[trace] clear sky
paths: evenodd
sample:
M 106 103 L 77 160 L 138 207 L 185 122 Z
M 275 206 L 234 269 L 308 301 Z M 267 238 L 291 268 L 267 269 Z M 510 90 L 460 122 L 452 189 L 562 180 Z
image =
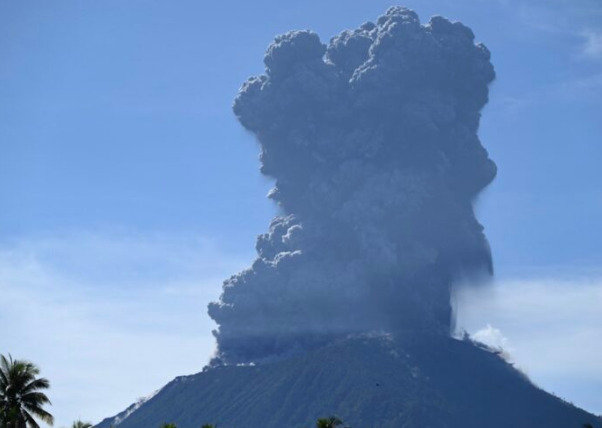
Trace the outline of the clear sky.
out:
M 293 29 L 314 29 L 324 40 L 382 14 L 393 3 L 379 0 L 238 1 L 80 0 L 0 0 L 0 352 L 35 361 L 53 384 L 50 393 L 58 426 L 67 425 L 79 417 L 97 422 L 165 384 L 175 376 L 200 371 L 213 350 L 212 323 L 205 312 L 206 302 L 219 296 L 221 280 L 247 266 L 254 257 L 254 236 L 264 231 L 276 210 L 265 197 L 271 183 L 258 174 L 257 145 L 235 120 L 230 106 L 240 84 L 249 76 L 263 72 L 263 52 L 275 35 Z M 499 167 L 498 177 L 477 202 L 477 212 L 491 243 L 497 275 L 489 292 L 458 294 L 459 325 L 483 340 L 504 347 L 514 362 L 544 388 L 593 412 L 602 414 L 602 176 L 602 2 L 595 0 L 410 0 L 402 4 L 416 10 L 424 23 L 434 14 L 465 22 L 490 49 L 497 74 L 482 120 L 480 137 Z

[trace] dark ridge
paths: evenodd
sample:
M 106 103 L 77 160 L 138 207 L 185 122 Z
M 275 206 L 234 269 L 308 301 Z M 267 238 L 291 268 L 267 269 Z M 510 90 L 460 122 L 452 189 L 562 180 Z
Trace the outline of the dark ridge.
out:
M 591 423 L 596 428 L 602 428 L 602 420 L 538 388 L 496 353 L 470 342 L 441 337 L 417 337 L 393 338 L 389 336 L 350 338 L 293 358 L 255 366 L 228 366 L 215 368 L 190 376 L 178 377 L 121 422 L 116 428 L 154 428 L 165 422 L 175 422 L 179 428 L 197 428 L 204 423 L 215 423 L 221 428 L 292 428 L 313 427 L 318 417 L 335 414 L 353 428 L 375 427 L 382 428 L 420 427 L 445 428 L 569 428 Z M 114 419 L 108 418 L 95 427 L 109 428 Z

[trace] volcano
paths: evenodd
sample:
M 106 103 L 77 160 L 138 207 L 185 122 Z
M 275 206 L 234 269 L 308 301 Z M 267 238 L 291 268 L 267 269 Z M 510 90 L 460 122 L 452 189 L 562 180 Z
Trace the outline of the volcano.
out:
M 182 428 L 193 428 L 209 422 L 225 428 L 311 427 L 317 418 L 335 414 L 351 427 L 431 428 L 569 428 L 588 423 L 602 428 L 601 420 L 538 388 L 499 353 L 469 339 L 453 339 L 454 321 L 450 299 L 456 279 L 466 274 L 482 277 L 493 275 L 493 261 L 484 230 L 474 214 L 473 201 L 495 179 L 497 168 L 478 136 L 481 111 L 489 99 L 488 86 L 496 78 L 489 51 L 465 25 L 436 16 L 424 25 L 413 11 L 395 6 L 376 20 L 343 32 L 324 45 L 312 31 L 293 31 L 277 37 L 265 53 L 265 73 L 245 81 L 234 102 L 234 114 L 260 145 L 261 172 L 275 181 L 269 197 L 279 205 L 280 213 L 256 242 L 257 258 L 249 268 L 225 280 L 219 301 L 210 303 L 208 313 L 217 324 L 215 356 L 201 373 L 177 378 L 149 398 L 100 423 L 97 428 L 153 428 L 170 421 Z
M 102 421 L 96 428 L 157 428 L 164 422 L 172 422 L 182 428 L 197 428 L 207 422 L 226 428 L 312 428 L 317 418 L 335 414 L 350 427 L 406 428 L 420 427 L 443 428 L 525 428 L 542 427 L 551 428 L 582 427 L 585 422 L 597 428 L 602 427 L 602 420 L 544 391 L 532 384 L 526 376 L 504 360 L 499 353 L 470 341 L 449 338 L 417 336 L 400 337 L 376 336 L 351 337 L 294 357 L 260 365 L 226 366 L 206 370 L 200 373 L 176 378 L 147 401 L 134 405 L 130 411 Z

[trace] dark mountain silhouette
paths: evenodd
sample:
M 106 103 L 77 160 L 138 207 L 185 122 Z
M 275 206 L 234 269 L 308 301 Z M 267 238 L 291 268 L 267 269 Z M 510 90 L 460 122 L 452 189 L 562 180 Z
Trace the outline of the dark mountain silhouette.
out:
M 194 375 L 177 377 L 154 396 L 116 424 L 114 418 L 107 418 L 95 427 L 108 428 L 114 423 L 118 428 L 154 428 L 166 421 L 175 422 L 179 428 L 196 428 L 207 422 L 226 428 L 312 427 L 318 417 L 335 414 L 353 428 L 379 427 L 486 428 L 577 428 L 588 422 L 597 428 L 602 427 L 600 419 L 540 389 L 493 350 L 482 347 L 468 340 L 457 340 L 440 336 L 411 336 L 394 338 L 390 336 L 354 337 L 290 358 L 254 366 L 228 366 L 213 368 Z

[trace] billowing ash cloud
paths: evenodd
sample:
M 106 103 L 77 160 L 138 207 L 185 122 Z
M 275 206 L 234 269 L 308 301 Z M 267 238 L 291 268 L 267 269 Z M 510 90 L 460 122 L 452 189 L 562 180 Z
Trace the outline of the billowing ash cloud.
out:
M 472 199 L 495 178 L 496 168 L 477 137 L 481 109 L 488 100 L 488 84 L 495 78 L 489 52 L 482 44 L 475 45 L 471 29 L 437 16 L 424 26 L 413 11 L 394 6 L 376 21 L 334 37 L 326 47 L 312 31 L 294 31 L 276 38 L 266 51 L 266 74 L 248 79 L 234 102 L 234 111 L 243 126 L 256 135 L 261 147 L 261 172 L 277 180 L 269 197 L 278 202 L 284 214 L 272 220 L 268 233 L 259 236 L 256 246 L 258 257 L 251 267 L 225 281 L 220 301 L 209 305 L 209 315 L 217 322 L 218 360 L 227 363 L 241 363 L 279 356 L 316 346 L 339 335 L 376 330 L 393 331 L 406 330 L 448 333 L 450 328 L 450 288 L 453 277 L 462 271 L 481 269 L 492 271 L 488 244 L 473 211 Z

